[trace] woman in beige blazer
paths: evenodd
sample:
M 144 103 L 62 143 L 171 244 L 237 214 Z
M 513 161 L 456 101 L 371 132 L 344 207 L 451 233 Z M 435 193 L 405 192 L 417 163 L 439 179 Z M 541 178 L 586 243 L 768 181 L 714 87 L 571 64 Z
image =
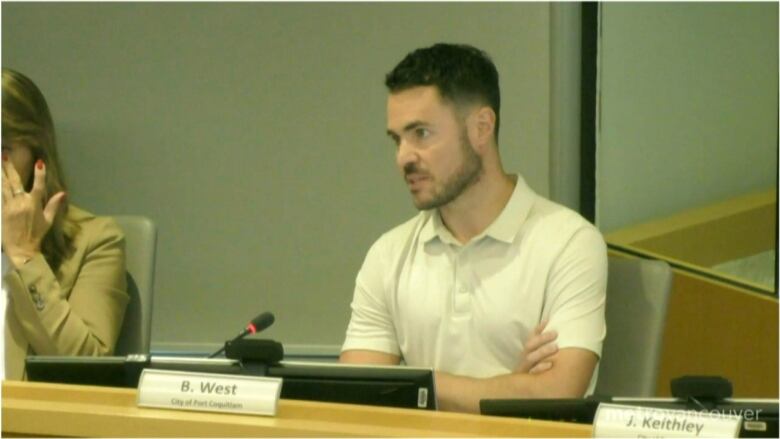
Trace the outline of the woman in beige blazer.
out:
M 57 153 L 53 123 L 44 97 L 34 83 L 22 74 L 9 69 L 2 69 L 2 228 L 3 292 L 0 307 L 4 307 L 4 373 L 6 379 L 23 379 L 25 355 L 107 355 L 112 353 L 119 333 L 127 301 L 124 255 L 124 236 L 113 220 L 94 216 L 69 204 Z

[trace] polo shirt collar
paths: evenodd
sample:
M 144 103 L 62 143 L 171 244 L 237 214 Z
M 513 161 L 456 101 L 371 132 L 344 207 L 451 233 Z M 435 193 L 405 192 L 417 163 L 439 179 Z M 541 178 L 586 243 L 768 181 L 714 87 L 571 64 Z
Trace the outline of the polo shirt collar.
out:
M 534 202 L 535 194 L 531 188 L 527 186 L 522 176 L 516 175 L 516 184 L 512 194 L 507 204 L 499 215 L 480 237 L 485 236 L 489 236 L 497 240 L 508 243 L 512 243 L 526 220 Z
M 441 221 L 437 210 L 432 209 L 421 212 L 426 218 L 423 226 L 421 230 L 419 235 L 421 242 L 426 243 L 434 239 L 435 238 L 439 237 L 438 231 L 439 227 L 433 223 L 437 222 L 441 225 Z
M 419 236 L 422 243 L 426 244 L 433 241 L 438 238 L 440 242 L 457 246 L 461 246 L 462 244 L 458 242 L 444 224 L 439 213 L 438 209 L 432 209 L 423 212 L 426 217 L 425 222 L 420 232 Z
M 471 242 L 475 242 L 487 236 L 502 242 L 510 243 L 514 240 L 528 216 L 536 195 L 527 185 L 522 177 L 518 175 L 512 175 L 516 180 L 516 185 L 507 204 L 499 215 L 489 227 L 481 234 L 474 238 Z M 438 237 L 443 243 L 461 245 L 443 224 L 438 210 L 433 209 L 423 212 L 427 217 L 419 235 L 423 243 L 426 243 Z

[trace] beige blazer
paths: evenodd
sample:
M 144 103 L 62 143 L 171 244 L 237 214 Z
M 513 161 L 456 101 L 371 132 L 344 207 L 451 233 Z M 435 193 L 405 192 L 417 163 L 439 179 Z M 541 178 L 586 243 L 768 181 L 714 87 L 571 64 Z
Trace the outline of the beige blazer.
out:
M 35 257 L 22 266 L 7 273 L 3 279 L 9 295 L 5 319 L 5 379 L 24 379 L 24 361 L 27 354 L 48 355 L 79 355 L 94 356 L 111 354 L 118 337 L 127 303 L 124 235 L 112 218 L 98 217 L 71 205 L 67 215 L 81 227 L 74 240 L 74 253 L 64 260 L 58 271 L 54 273 L 42 255 Z

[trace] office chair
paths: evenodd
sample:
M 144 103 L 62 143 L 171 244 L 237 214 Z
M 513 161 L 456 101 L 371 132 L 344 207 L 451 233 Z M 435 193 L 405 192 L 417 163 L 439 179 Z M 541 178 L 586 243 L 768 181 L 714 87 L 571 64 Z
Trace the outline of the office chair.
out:
M 127 290 L 130 297 L 125 314 L 123 323 L 116 346 L 114 355 L 121 356 L 131 354 L 148 354 L 150 349 L 151 329 L 153 302 L 153 289 L 156 251 L 157 230 L 155 225 L 150 219 L 140 216 L 113 216 L 125 235 L 126 248 Z
M 607 335 L 602 350 L 602 356 L 599 366 L 599 374 L 595 394 L 609 396 L 632 396 L 650 397 L 655 395 L 668 300 L 671 288 L 672 272 L 668 263 L 659 260 L 633 259 L 610 255 L 608 263 L 608 278 L 606 304 Z

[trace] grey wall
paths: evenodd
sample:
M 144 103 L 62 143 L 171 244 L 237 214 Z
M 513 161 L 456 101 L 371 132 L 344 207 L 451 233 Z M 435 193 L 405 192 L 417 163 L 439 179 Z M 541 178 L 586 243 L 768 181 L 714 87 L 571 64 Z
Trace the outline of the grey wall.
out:
M 383 75 L 411 49 L 443 40 L 470 43 L 489 51 L 500 70 L 503 95 L 501 149 L 507 169 L 521 172 L 539 193 L 548 194 L 550 142 L 550 6 L 546 4 L 430 4 L 136 3 L 78 4 L 4 3 L 2 7 L 2 63 L 32 76 L 45 93 L 53 110 L 73 202 L 99 214 L 128 213 L 148 215 L 160 226 L 152 348 L 156 350 L 208 350 L 235 333 L 244 322 L 262 310 L 274 310 L 278 321 L 266 334 L 283 342 L 291 352 L 331 352 L 341 343 L 348 319 L 354 277 L 369 246 L 381 233 L 415 213 L 393 164 L 393 146 L 385 139 Z
M 550 191 L 550 198 L 576 211 L 580 211 L 580 169 L 581 77 L 582 14 L 580 2 L 556 2 L 551 4 L 551 26 L 550 53 L 551 58 L 550 81 Z
M 774 3 L 606 3 L 602 4 L 599 56 L 599 123 L 597 147 L 597 224 L 607 232 L 629 225 L 669 215 L 691 207 L 705 205 L 754 191 L 765 190 L 776 185 L 777 168 L 778 76 L 778 5 Z

